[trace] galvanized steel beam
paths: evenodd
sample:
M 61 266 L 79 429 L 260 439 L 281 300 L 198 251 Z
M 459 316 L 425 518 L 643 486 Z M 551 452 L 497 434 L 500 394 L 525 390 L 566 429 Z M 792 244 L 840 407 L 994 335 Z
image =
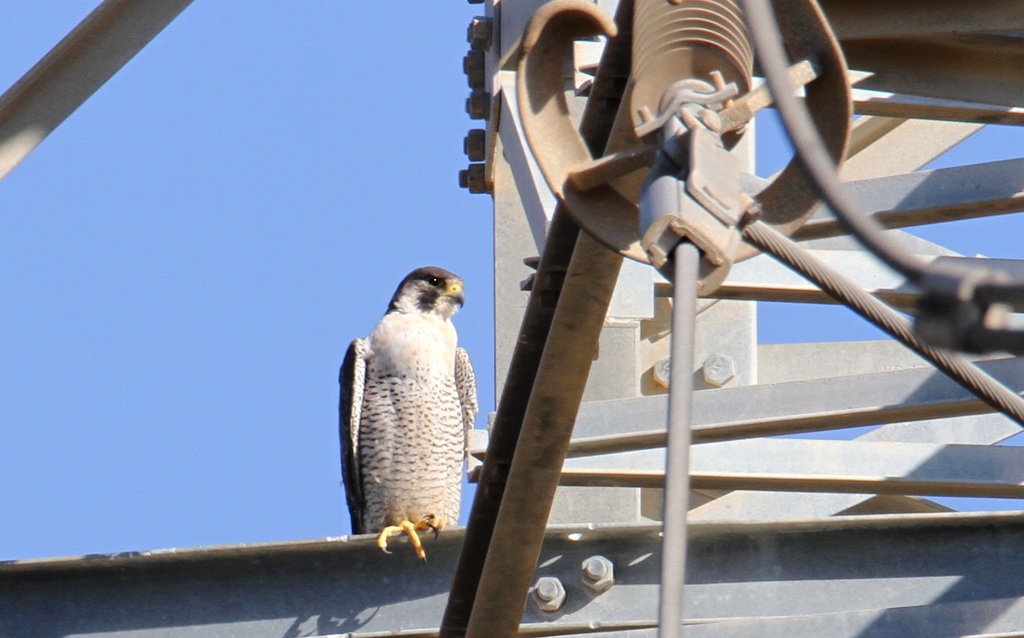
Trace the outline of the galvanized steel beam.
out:
M 934 638 L 968 636 L 975 638 L 1005 638 L 1020 636 L 1020 627 L 1024 625 L 1024 601 L 1016 598 L 953 603 L 940 603 L 916 606 L 807 615 L 798 615 L 738 620 L 726 620 L 710 623 L 696 622 L 686 625 L 686 638 L 792 638 L 796 636 L 827 636 L 831 638 L 872 638 L 923 636 Z M 603 638 L 658 638 L 657 629 L 633 629 L 596 634 Z M 560 634 L 558 638 L 570 638 L 569 634 Z
M 912 118 L 943 121 L 953 121 L 982 124 L 1024 125 L 1024 108 L 908 95 L 883 91 L 876 91 L 854 88 L 853 93 L 854 112 L 858 114 L 890 117 L 895 118 Z
M 308 635 L 347 635 L 353 638 L 388 636 L 423 637 L 435 635 L 462 534 L 456 527 L 429 541 L 429 563 L 421 563 L 401 540 L 392 556 L 379 553 L 372 537 L 28 561 L 0 565 L 0 636 L 54 636 L 204 638 L 239 635 L 255 638 Z M 1024 570 L 1024 520 L 1018 515 L 943 515 L 852 517 L 785 523 L 731 524 L 696 523 L 691 526 L 686 595 L 687 637 L 699 630 L 721 629 L 708 635 L 752 635 L 754 625 L 789 627 L 783 620 L 803 618 L 812 631 L 790 635 L 851 635 L 851 618 L 859 618 L 866 636 L 906 636 L 905 625 L 889 623 L 915 606 L 912 617 L 924 627 L 955 626 L 958 635 L 983 634 L 1020 619 L 1024 587 L 1018 575 Z M 569 526 L 547 531 L 536 578 L 556 578 L 566 594 L 556 611 L 542 611 L 533 596 L 518 611 L 523 614 L 522 635 L 588 634 L 606 636 L 609 631 L 654 627 L 659 581 L 660 525 L 631 527 Z M 587 586 L 581 564 L 593 556 L 604 556 L 615 570 L 612 585 L 599 593 Z
M 1003 498 L 1024 498 L 1024 448 L 980 445 L 790 439 L 758 439 L 705 444 L 694 447 L 690 455 L 690 476 L 694 489 L 817 492 L 837 492 L 863 494 L 893 494 Z M 567 459 L 563 471 L 561 484 L 660 488 L 664 483 L 664 448 Z
M 927 367 L 852 376 L 708 390 L 695 393 L 693 440 L 697 443 L 814 431 L 822 431 L 877 424 L 989 413 L 992 409 L 934 368 Z M 575 438 L 569 448 L 570 457 L 664 446 L 667 403 L 663 395 L 642 398 L 588 403 L 581 408 Z M 1024 391 L 1024 359 L 1009 358 L 982 362 L 977 365 L 1016 392 Z
M 772 492 L 748 490 L 736 490 L 723 495 L 690 511 L 691 520 L 714 521 L 754 521 L 807 519 L 834 516 L 856 508 L 865 508 L 877 505 L 892 513 L 930 511 L 948 511 L 946 507 L 918 498 L 887 496 L 882 498 L 869 494 Z M 872 441 L 932 443 L 970 443 L 982 445 L 992 445 L 1020 433 L 1020 428 L 1004 416 L 996 414 L 938 420 L 887 424 L 860 435 L 855 441 Z
M 839 39 L 843 41 L 862 39 L 926 37 L 947 34 L 979 34 L 1008 32 L 1024 30 L 1024 4 L 1018 0 L 973 0 L 968 4 L 955 0 L 930 0 L 926 3 L 894 3 L 887 0 L 863 0 L 853 3 L 842 0 L 822 0 L 820 3 Z
M 790 269 L 767 256 L 759 256 L 735 265 L 726 280 L 712 296 L 723 299 L 759 300 L 833 304 L 837 301 Z M 890 305 L 900 308 L 912 308 L 920 292 L 917 288 L 906 283 L 903 278 L 886 267 L 868 253 L 842 250 L 813 250 L 808 251 L 821 261 L 845 274 L 862 288 Z M 1002 271 L 1011 276 L 1024 276 L 1024 260 L 952 257 L 919 255 L 925 261 L 964 265 L 977 264 Z
M 896 228 L 995 215 L 1024 210 L 1024 159 L 1014 159 L 846 182 L 846 186 L 865 210 L 873 211 L 873 217 L 886 228 Z M 817 210 L 803 227 L 794 233 L 793 239 L 800 240 L 845 234 L 829 210 L 823 206 Z
M 4 177 L 46 137 L 170 23 L 190 4 L 192 0 L 105 0 L 29 71 L 0 97 L 0 180 Z
M 990 35 L 959 35 L 952 34 L 929 38 L 898 38 L 874 40 L 868 39 L 844 40 L 843 51 L 850 68 L 872 73 L 857 84 L 860 88 L 947 99 L 1002 105 L 1009 107 L 1019 106 L 1024 82 L 1015 70 L 1024 65 L 1023 39 L 1016 35 L 996 37 Z M 1012 31 L 1022 26 L 1020 16 L 1015 20 L 1006 23 L 1005 28 Z
M 890 131 L 844 162 L 840 174 L 844 181 L 850 181 L 904 173 L 920 169 L 982 128 L 984 124 L 905 119 Z

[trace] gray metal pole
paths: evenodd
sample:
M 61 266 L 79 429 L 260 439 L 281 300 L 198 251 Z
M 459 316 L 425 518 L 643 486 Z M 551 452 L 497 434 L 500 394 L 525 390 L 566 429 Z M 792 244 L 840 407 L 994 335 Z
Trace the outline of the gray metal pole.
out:
M 659 615 L 660 638 L 677 638 L 682 636 L 683 598 L 687 542 L 687 516 L 689 500 L 689 451 L 691 438 L 695 319 L 697 292 L 697 279 L 700 255 L 698 247 L 684 240 L 674 250 L 674 277 L 670 382 L 666 468 L 663 515 L 663 547 Z

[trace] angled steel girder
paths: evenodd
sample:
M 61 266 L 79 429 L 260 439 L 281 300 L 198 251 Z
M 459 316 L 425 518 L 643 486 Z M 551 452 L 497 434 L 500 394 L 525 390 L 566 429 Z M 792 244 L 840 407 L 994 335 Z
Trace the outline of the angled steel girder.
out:
M 795 272 L 764 255 L 740 263 L 734 267 L 725 283 L 712 295 L 716 298 L 729 299 L 780 301 L 833 304 L 838 302 Z M 810 250 L 809 253 L 824 263 L 845 273 L 862 288 L 895 308 L 912 308 L 920 293 L 919 289 L 907 283 L 905 279 L 882 265 L 875 259 L 863 252 L 842 250 Z M 979 263 L 1014 277 L 1024 277 L 1024 260 L 953 257 L 921 255 L 922 259 L 929 262 L 968 266 L 973 263 Z
M 696 446 L 691 451 L 691 479 L 694 489 L 818 492 L 1024 498 L 1024 447 L 1009 446 L 789 439 L 759 439 L 713 443 Z M 566 461 L 561 480 L 563 485 L 587 485 L 661 488 L 665 482 L 665 463 L 665 449 L 572 458 Z
M 886 228 L 896 228 L 994 215 L 1024 210 L 1024 159 L 1014 159 L 845 182 L 853 196 Z M 803 227 L 794 234 L 794 239 L 801 240 L 845 234 L 840 228 L 830 212 L 822 205 Z
M 869 90 L 853 88 L 854 112 L 858 114 L 942 121 L 974 122 L 980 124 L 994 124 L 1017 125 L 1024 124 L 1024 109 L 1018 107 L 942 99 L 902 94 L 885 91 Z
M 847 428 L 867 425 L 988 413 L 993 410 L 959 385 L 931 367 L 923 367 L 851 376 L 725 388 L 695 392 L 693 440 L 698 443 Z M 586 403 L 581 409 L 575 437 L 569 448 L 569 457 L 664 446 L 665 440 L 666 397 L 661 396 Z M 978 366 L 1018 392 L 1024 389 L 1024 359 L 1009 358 L 979 362 Z
M 346 635 L 354 638 L 391 636 L 424 638 L 435 635 L 464 530 L 451 528 L 430 543 L 430 563 L 421 563 L 401 540 L 392 556 L 379 553 L 371 536 L 300 542 L 0 563 L 0 635 L 5 637 L 89 635 L 94 638 L 158 636 L 166 638 L 210 638 L 233 635 L 261 638 L 308 635 Z M 781 635 L 786 627 L 810 627 L 808 635 L 879 636 L 980 634 L 1024 623 L 1024 520 L 1018 515 L 945 514 L 853 517 L 783 523 L 693 523 L 687 572 L 687 636 Z M 536 577 L 558 578 L 567 596 L 556 612 L 541 611 L 534 600 L 527 601 L 520 635 L 587 634 L 606 637 L 610 631 L 654 627 L 661 546 L 658 525 L 609 527 L 568 526 L 547 530 Z M 614 585 L 599 594 L 586 587 L 580 564 L 592 556 L 605 556 L 614 568 Z M 923 633 L 899 631 L 913 620 Z M 755 626 L 772 630 L 766 634 L 755 633 Z
M 892 37 L 908 38 L 933 36 L 953 33 L 976 34 L 996 33 L 1024 28 L 1024 4 L 1018 0 L 974 0 L 968 4 L 955 0 L 931 0 L 927 3 L 893 3 L 887 0 L 862 0 L 853 4 L 843 0 L 821 0 L 821 5 L 838 37 L 843 41 Z
M 842 45 L 849 68 L 872 73 L 858 85 L 862 88 L 905 94 L 1013 107 L 1019 106 L 1022 85 L 1015 69 L 1019 68 L 1022 55 L 1020 34 L 1024 29 L 1024 6 L 1017 0 L 1006 2 L 983 0 L 966 5 L 949 0 L 926 3 L 892 3 L 881 0 L 853 3 L 836 0 L 825 0 L 821 5 Z
M 105 0 L 30 70 L 0 97 L 0 180 L 4 177 L 48 135 L 169 24 L 190 4 L 192 0 Z
M 851 132 L 851 143 L 847 158 L 840 171 L 840 176 L 846 181 L 874 178 L 919 170 L 952 148 L 983 128 L 983 124 L 971 122 L 917 120 L 900 117 L 866 116 L 856 122 Z

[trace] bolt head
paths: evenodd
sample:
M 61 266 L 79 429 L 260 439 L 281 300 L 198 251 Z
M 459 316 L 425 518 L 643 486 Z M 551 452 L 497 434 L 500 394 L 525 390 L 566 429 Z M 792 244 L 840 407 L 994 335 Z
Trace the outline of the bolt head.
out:
M 735 363 L 732 358 L 726 355 L 716 353 L 709 356 L 705 361 L 702 367 L 702 372 L 705 382 L 712 386 L 719 387 L 723 386 L 735 377 L 736 372 Z
M 491 102 L 491 96 L 485 91 L 476 90 L 472 91 L 466 102 L 466 111 L 472 119 L 476 119 L 483 120 L 488 118 L 490 114 Z
M 474 90 L 483 90 L 486 85 L 486 63 L 484 51 L 471 49 L 463 59 L 463 70 L 467 77 L 467 81 L 470 88 Z
M 565 589 L 559 579 L 555 577 L 540 577 L 534 587 L 533 593 L 539 609 L 548 612 L 558 611 L 563 605 L 565 601 L 566 595 Z
M 469 25 L 467 33 L 467 40 L 473 49 L 487 50 L 491 45 L 493 36 L 493 19 L 483 16 L 477 16 L 472 19 Z
M 476 162 L 483 162 L 486 158 L 486 147 L 487 141 L 485 129 L 471 129 L 464 139 L 464 151 L 471 161 Z
M 583 573 L 583 584 L 588 588 L 596 592 L 603 592 L 610 588 L 614 583 L 614 567 L 611 561 L 606 557 L 599 555 L 595 555 L 584 560 L 581 566 Z
M 467 168 L 459 171 L 459 183 L 460 187 L 468 189 L 470 193 L 477 194 L 486 193 L 490 191 L 486 178 L 486 168 L 485 164 L 479 163 L 469 164 Z
M 671 367 L 671 357 L 664 357 L 655 364 L 652 372 L 653 380 L 662 387 L 667 389 L 669 386 Z

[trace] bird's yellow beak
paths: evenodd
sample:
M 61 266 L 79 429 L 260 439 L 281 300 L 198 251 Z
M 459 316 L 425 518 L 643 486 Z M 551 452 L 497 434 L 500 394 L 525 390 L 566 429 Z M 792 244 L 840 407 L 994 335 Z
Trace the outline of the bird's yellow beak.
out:
M 465 300 L 462 283 L 456 282 L 451 282 L 446 286 L 445 295 L 456 301 L 460 306 L 464 305 Z

